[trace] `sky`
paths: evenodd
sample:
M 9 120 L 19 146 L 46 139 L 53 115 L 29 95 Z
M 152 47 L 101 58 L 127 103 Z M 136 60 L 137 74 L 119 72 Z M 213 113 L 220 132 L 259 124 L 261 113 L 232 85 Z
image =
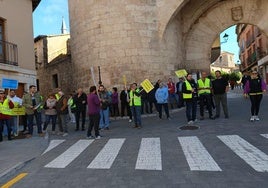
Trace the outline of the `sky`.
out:
M 64 18 L 68 32 L 69 32 L 69 25 L 68 4 L 68 0 L 41 0 L 41 1 L 38 6 L 33 13 L 33 21 L 34 33 L 34 37 L 36 37 L 39 35 L 50 35 L 61 34 L 62 17 Z
M 61 34 L 62 17 L 64 18 L 68 32 L 70 31 L 69 23 L 68 4 L 68 0 L 41 0 L 40 4 L 39 5 L 35 10 L 33 14 L 34 33 L 34 37 L 37 37 L 39 35 L 50 35 Z M 235 33 L 235 26 L 231 26 L 233 27 L 228 28 L 220 34 L 221 41 L 223 40 L 223 36 L 225 33 L 229 35 L 228 41 L 226 43 L 222 43 L 221 46 L 221 50 L 224 51 L 230 52 L 234 54 L 235 54 L 234 60 L 235 62 L 239 61 L 238 52 L 239 54 L 239 48 L 237 44 L 237 36 Z
M 234 61 L 236 64 L 238 60 L 240 64 L 239 55 L 238 56 L 239 52 L 239 49 L 237 41 L 237 36 L 235 32 L 236 26 L 234 25 L 235 26 L 230 27 L 223 31 L 220 35 L 221 42 L 223 41 L 223 37 L 225 33 L 229 35 L 228 40 L 226 43 L 222 43 L 221 46 L 221 51 L 225 51 L 233 53 L 235 55 L 234 57 Z

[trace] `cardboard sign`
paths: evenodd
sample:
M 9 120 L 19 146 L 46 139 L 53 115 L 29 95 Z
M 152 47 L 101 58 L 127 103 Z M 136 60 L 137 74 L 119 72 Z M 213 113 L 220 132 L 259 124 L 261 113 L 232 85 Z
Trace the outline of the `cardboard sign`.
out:
M 18 81 L 16 80 L 10 79 L 2 78 L 2 88 L 7 89 L 17 89 L 18 87 Z
M 151 82 L 147 79 L 145 79 L 141 84 L 141 85 L 146 92 L 149 93 L 154 87 Z
M 175 71 L 175 73 L 177 76 L 179 78 L 187 76 L 187 71 L 185 69 L 182 69 Z

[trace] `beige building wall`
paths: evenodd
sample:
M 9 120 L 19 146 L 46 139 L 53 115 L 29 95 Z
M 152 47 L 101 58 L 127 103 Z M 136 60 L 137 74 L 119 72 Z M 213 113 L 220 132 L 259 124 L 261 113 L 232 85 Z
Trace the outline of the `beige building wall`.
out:
M 4 40 L 12 43 L 16 44 L 18 48 L 18 66 L 9 65 L 5 64 L 1 64 L 0 73 L 2 79 L 4 77 L 7 78 L 19 80 L 20 83 L 24 84 L 25 88 L 23 89 L 28 90 L 28 86 L 32 84 L 36 84 L 36 74 L 34 60 L 34 49 L 33 32 L 32 13 L 33 9 L 31 0 L 0 0 L 0 18 L 5 20 L 4 27 L 5 25 L 5 36 Z

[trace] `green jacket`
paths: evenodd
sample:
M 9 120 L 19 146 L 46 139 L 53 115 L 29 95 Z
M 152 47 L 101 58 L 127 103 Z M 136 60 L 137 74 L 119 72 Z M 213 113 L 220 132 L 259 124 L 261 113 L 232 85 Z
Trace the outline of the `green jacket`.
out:
M 33 96 L 35 98 L 36 104 L 34 109 L 33 109 L 30 107 L 34 105 L 32 105 L 32 95 L 28 93 L 24 95 L 22 100 L 23 100 L 22 104 L 25 108 L 25 111 L 27 115 L 31 115 L 34 114 L 34 111 L 37 110 L 37 112 L 41 112 L 42 109 L 39 107 L 43 106 L 43 102 L 40 94 L 39 93 L 35 93 Z

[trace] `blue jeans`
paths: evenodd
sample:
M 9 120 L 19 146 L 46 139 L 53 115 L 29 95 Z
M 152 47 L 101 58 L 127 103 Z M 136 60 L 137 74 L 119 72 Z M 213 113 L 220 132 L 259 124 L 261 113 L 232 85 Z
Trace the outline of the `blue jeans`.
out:
M 56 124 L 57 114 L 55 115 L 45 115 L 45 121 L 44 125 L 43 130 L 46 130 L 48 125 L 51 119 L 52 123 L 52 131 L 55 131 Z
M 100 128 L 104 128 L 109 127 L 109 108 L 108 106 L 106 110 L 101 109 L 100 112 L 100 126 L 99 124 Z
M 132 116 L 134 117 L 134 121 L 135 125 L 139 125 L 140 127 L 141 123 L 141 106 L 131 106 L 130 109 L 131 107 Z
M 33 120 L 35 116 L 35 118 L 37 127 L 38 131 L 37 129 L 38 134 L 42 133 L 42 129 L 41 124 L 42 124 L 41 119 L 41 114 L 40 112 L 36 112 L 36 110 L 34 114 L 27 114 L 28 126 L 29 134 L 31 134 L 32 136 L 33 132 Z
M 197 99 L 190 99 L 192 100 L 187 100 L 185 101 L 186 105 L 186 114 L 187 120 L 188 122 L 192 120 L 193 122 L 196 118 L 197 104 Z
M 3 119 L 5 120 L 0 120 L 0 141 L 2 141 L 3 140 L 2 135 L 3 130 L 4 126 L 5 125 L 6 125 L 8 134 L 8 140 L 11 140 L 11 130 L 10 123 L 11 119 Z

